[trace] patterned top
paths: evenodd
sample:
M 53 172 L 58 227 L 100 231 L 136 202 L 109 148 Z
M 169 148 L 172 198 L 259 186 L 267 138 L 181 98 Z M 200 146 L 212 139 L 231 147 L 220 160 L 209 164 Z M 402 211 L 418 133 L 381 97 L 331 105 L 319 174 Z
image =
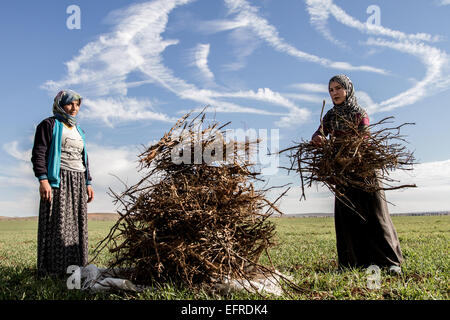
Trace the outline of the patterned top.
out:
M 343 112 L 340 110 L 336 110 L 336 107 L 332 107 L 325 115 L 323 119 L 323 125 L 319 127 L 313 135 L 313 139 L 317 135 L 321 134 L 321 127 L 325 137 L 329 135 L 336 136 L 341 136 L 347 134 L 351 131 L 351 126 L 353 125 L 358 128 L 359 131 L 362 131 L 368 128 L 369 124 L 369 118 L 366 112 L 361 107 L 361 111 L 357 112 L 347 113 Z
M 61 168 L 64 169 L 74 171 L 83 172 L 86 170 L 83 163 L 82 154 L 84 147 L 83 139 L 77 129 L 74 127 L 69 128 L 64 125 L 61 140 Z

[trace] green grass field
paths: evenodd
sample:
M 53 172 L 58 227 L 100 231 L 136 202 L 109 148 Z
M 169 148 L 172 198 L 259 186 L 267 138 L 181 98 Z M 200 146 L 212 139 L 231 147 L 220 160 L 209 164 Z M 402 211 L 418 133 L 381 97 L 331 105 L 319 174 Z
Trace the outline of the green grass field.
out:
M 272 299 L 299 299 L 303 300 L 320 299 L 338 300 L 359 299 L 387 299 L 416 300 L 431 299 L 444 300 L 449 299 L 449 287 L 450 261 L 449 256 L 450 216 L 394 216 L 393 221 L 399 236 L 405 260 L 402 267 L 403 272 L 401 276 L 392 276 L 383 270 L 381 274 L 381 287 L 377 289 L 368 289 L 368 276 L 365 269 L 354 269 L 338 270 L 337 263 L 333 218 L 295 218 L 273 219 L 277 226 L 278 246 L 270 250 L 272 262 L 280 271 L 293 277 L 295 282 L 303 289 L 301 293 L 296 293 L 292 296 L 268 297 Z M 101 299 L 117 299 L 121 300 L 142 299 L 262 299 L 259 295 L 240 292 L 224 297 L 213 296 L 202 292 L 191 292 L 185 288 L 170 283 L 166 283 L 138 294 L 123 292 L 96 294 L 66 288 L 66 279 L 44 278 L 40 279 L 35 276 L 37 243 L 37 220 L 0 220 L 0 299 L 80 299 L 84 300 Z M 99 241 L 105 237 L 114 221 L 89 221 L 89 245 L 91 253 Z M 98 266 L 105 266 L 108 257 L 104 254 L 93 263 Z M 268 264 L 267 257 L 262 256 L 261 263 Z

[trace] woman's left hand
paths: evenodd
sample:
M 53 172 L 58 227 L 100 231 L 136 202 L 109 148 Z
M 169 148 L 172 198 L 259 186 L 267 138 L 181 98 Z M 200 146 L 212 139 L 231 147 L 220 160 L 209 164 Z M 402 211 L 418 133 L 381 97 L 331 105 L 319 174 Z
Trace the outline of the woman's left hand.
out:
M 319 134 L 319 135 L 314 136 L 314 138 L 310 141 L 314 144 L 312 145 L 318 146 L 325 142 L 326 140 L 327 139 L 323 136 Z
M 91 185 L 88 185 L 87 188 L 87 192 L 88 198 L 87 202 L 89 203 L 90 202 L 94 199 L 94 191 Z

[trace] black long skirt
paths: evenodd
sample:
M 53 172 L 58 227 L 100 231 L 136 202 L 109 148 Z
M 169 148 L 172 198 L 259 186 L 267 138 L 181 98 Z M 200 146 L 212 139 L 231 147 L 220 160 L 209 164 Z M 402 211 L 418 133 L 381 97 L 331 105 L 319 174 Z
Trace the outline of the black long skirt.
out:
M 389 214 L 383 190 L 376 192 L 366 192 L 359 189 L 351 188 L 346 188 L 344 193 L 354 206 L 354 210 L 335 197 L 335 225 L 337 244 L 338 262 L 341 267 L 367 267 L 374 264 L 380 267 L 386 267 L 394 265 L 399 266 L 403 259 L 397 234 Z M 366 220 L 364 220 L 354 211 L 357 211 Z
M 68 265 L 86 266 L 88 259 L 88 241 L 87 218 L 87 197 L 84 173 L 61 169 L 61 175 L 60 188 L 52 188 L 52 202 L 41 201 L 39 211 L 38 236 L 37 271 L 39 276 L 48 275 L 54 275 L 61 276 L 66 274 Z

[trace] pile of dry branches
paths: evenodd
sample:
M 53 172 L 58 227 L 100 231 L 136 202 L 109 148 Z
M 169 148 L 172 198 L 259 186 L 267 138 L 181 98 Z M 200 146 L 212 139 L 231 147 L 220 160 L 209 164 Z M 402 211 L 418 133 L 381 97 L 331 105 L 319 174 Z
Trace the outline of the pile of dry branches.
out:
M 160 140 L 140 155 L 140 172 L 146 172 L 141 181 L 119 194 L 110 189 L 115 201 L 121 204 L 120 217 L 107 236 L 97 247 L 97 253 L 106 247 L 114 256 L 109 266 L 129 270 L 128 278 L 139 284 L 149 284 L 155 281 L 178 280 L 190 287 L 212 283 L 226 279 L 251 279 L 253 274 L 271 271 L 258 263 L 260 255 L 274 245 L 275 225 L 267 219 L 274 211 L 281 213 L 264 195 L 266 190 L 256 190 L 252 182 L 259 180 L 258 173 L 252 172 L 252 165 L 245 157 L 258 141 L 225 142 L 223 129 L 227 124 L 218 128 L 218 123 L 204 125 L 205 114 L 203 110 L 198 116 L 189 121 L 190 114 L 185 115 Z M 208 163 L 198 157 L 198 150 L 209 150 L 216 161 Z M 221 148 L 226 154 L 220 156 Z
M 402 127 L 411 123 L 405 123 L 400 126 L 377 128 L 389 122 L 394 117 L 387 117 L 378 122 L 371 125 L 366 130 L 360 131 L 357 125 L 347 122 L 348 134 L 337 137 L 332 137 L 323 141 L 321 145 L 315 145 L 309 141 L 304 141 L 292 147 L 280 151 L 280 153 L 289 151 L 290 167 L 284 169 L 297 172 L 301 178 L 302 194 L 300 199 L 305 198 L 305 186 L 311 187 L 313 181 L 323 183 L 333 194 L 343 201 L 348 201 L 342 191 L 347 187 L 357 188 L 369 192 L 375 192 L 381 190 L 391 190 L 410 187 L 415 187 L 415 185 L 393 185 L 392 182 L 399 182 L 389 177 L 389 172 L 395 169 L 404 170 L 412 170 L 414 159 L 413 154 L 407 150 L 403 143 L 407 141 L 399 134 Z M 347 202 L 349 206 L 353 204 Z

